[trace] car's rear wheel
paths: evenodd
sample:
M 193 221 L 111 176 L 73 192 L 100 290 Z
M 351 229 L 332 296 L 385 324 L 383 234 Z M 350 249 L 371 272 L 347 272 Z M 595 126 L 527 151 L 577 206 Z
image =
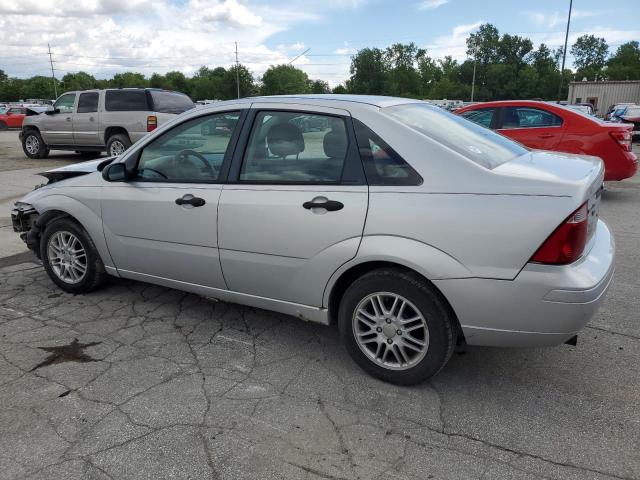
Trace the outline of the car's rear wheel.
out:
M 49 154 L 49 149 L 43 140 L 39 132 L 35 130 L 29 130 L 23 134 L 22 141 L 23 151 L 29 158 L 36 159 L 41 159 L 46 158 Z
M 91 291 L 103 283 L 106 277 L 106 273 L 98 252 L 89 236 L 81 226 L 69 218 L 63 218 L 54 221 L 47 225 L 41 238 L 40 251 L 44 267 L 52 281 L 63 290 L 70 293 L 83 293 Z
M 439 372 L 451 357 L 455 343 L 453 314 L 435 289 L 417 275 L 393 269 L 379 269 L 366 274 L 358 279 L 347 289 L 340 303 L 338 319 L 341 336 L 349 353 L 359 366 L 373 376 L 392 383 L 407 385 L 422 382 Z
M 92 151 L 76 151 L 75 153 L 79 154 L 82 157 L 88 159 L 92 159 L 98 157 L 100 154 L 100 152 Z
M 107 142 L 107 152 L 109 156 L 118 156 L 125 152 L 132 144 L 130 140 L 127 135 L 123 134 L 117 134 L 110 136 Z

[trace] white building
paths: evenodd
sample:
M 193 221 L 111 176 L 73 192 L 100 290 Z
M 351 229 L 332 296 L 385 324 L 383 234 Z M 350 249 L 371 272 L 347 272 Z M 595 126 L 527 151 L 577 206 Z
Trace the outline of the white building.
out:
M 571 82 L 569 86 L 568 102 L 572 104 L 577 103 L 591 103 L 599 115 L 605 114 L 611 105 L 618 103 L 640 103 L 640 80 L 632 81 L 585 81 Z

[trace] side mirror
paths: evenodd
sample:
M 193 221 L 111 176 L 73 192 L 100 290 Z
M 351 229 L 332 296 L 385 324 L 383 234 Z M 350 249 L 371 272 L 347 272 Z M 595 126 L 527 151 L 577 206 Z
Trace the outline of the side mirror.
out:
M 126 167 L 125 163 L 113 163 L 106 166 L 102 171 L 102 175 L 103 179 L 109 182 L 123 182 L 128 180 L 129 176 Z
M 46 110 L 44 113 L 48 115 L 51 115 L 60 113 L 60 109 L 56 108 L 53 108 Z

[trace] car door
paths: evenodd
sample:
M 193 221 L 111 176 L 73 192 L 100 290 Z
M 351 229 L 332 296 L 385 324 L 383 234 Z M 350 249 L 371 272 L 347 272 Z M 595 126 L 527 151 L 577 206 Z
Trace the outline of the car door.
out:
M 12 107 L 7 111 L 6 116 L 6 123 L 9 128 L 21 128 L 25 115 L 25 108 Z
M 507 136 L 533 149 L 548 150 L 553 150 L 560 142 L 564 133 L 563 124 L 563 119 L 554 113 L 540 108 L 527 106 L 508 106 L 501 109 L 500 122 L 498 128 L 498 132 Z
M 348 112 L 338 109 L 264 102 L 255 104 L 242 137 L 248 137 L 245 149 L 236 149 L 228 182 L 224 185 L 219 206 L 219 240 L 221 264 L 229 289 L 246 294 L 306 305 L 321 306 L 324 287 L 331 274 L 341 265 L 356 255 L 362 234 L 368 205 L 368 191 Z
M 224 169 L 228 164 L 244 114 L 241 109 L 201 115 L 183 121 L 125 156 L 124 161 L 131 167 L 133 178 L 125 182 L 107 183 L 103 189 L 102 206 L 103 226 L 108 247 L 116 267 L 123 277 L 142 279 L 165 279 L 216 288 L 226 288 L 219 262 L 217 231 L 217 211 Z M 222 119 L 230 126 L 229 131 L 219 132 L 209 126 Z
M 41 128 L 41 134 L 45 142 L 50 145 L 73 145 L 73 113 L 75 108 L 76 92 L 62 94 L 53 105 L 53 110 L 45 114 L 40 124 Z
M 80 146 L 100 146 L 100 141 L 99 137 L 100 133 L 100 114 L 98 111 L 99 95 L 99 91 L 92 91 L 88 92 L 81 92 L 78 97 L 76 113 L 73 117 L 73 130 L 74 144 Z

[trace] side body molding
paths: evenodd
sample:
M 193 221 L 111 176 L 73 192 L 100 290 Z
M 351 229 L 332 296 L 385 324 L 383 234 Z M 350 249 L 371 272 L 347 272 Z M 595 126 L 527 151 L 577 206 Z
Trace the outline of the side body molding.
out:
M 335 271 L 328 281 L 323 296 L 323 307 L 328 308 L 330 294 L 336 282 L 344 272 L 357 265 L 369 262 L 388 262 L 398 264 L 414 270 L 430 280 L 453 278 L 466 278 L 473 277 L 472 273 L 457 260 L 448 254 L 430 245 L 405 237 L 389 235 L 364 235 L 362 239 L 357 255 Z

